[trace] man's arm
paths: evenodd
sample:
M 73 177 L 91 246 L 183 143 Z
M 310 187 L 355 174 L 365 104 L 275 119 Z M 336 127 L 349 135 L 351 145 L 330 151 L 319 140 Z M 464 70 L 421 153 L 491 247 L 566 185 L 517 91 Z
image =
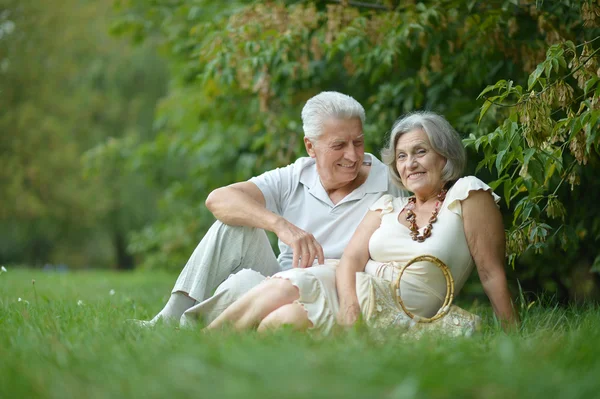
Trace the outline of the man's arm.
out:
M 282 217 L 266 209 L 266 201 L 264 195 L 257 185 L 251 182 L 242 182 L 219 188 L 211 192 L 206 200 L 206 205 L 216 218 L 225 224 L 258 228 L 274 232 L 279 239 L 291 247 L 293 251 L 293 267 L 309 267 L 317 257 L 319 264 L 324 264 L 324 257 L 323 250 L 312 234 L 299 228 Z
M 252 182 L 240 182 L 216 189 L 210 193 L 206 200 L 205 204 L 217 219 L 226 224 L 237 226 L 247 226 L 260 228 L 272 231 L 276 220 L 281 217 L 266 209 L 266 203 L 264 195 L 258 187 Z

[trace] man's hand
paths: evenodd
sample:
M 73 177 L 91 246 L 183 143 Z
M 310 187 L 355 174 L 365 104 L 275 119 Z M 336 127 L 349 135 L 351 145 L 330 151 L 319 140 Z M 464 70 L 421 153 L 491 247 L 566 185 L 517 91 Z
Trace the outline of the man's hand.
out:
M 319 264 L 324 264 L 324 255 L 322 247 L 317 241 L 313 235 L 301 229 L 284 219 L 281 218 L 280 225 L 275 232 L 280 240 L 292 248 L 293 256 L 292 267 L 297 268 L 295 267 L 305 268 L 311 266 L 316 258 Z
M 349 327 L 356 323 L 361 314 L 360 305 L 357 303 L 347 305 L 341 304 L 339 312 L 337 316 L 337 321 L 339 325 Z

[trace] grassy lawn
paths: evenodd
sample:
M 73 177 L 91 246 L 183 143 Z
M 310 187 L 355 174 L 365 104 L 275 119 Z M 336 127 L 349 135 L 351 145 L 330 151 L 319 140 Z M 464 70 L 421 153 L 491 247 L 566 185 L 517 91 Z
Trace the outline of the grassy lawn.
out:
M 488 322 L 482 333 L 471 339 L 442 339 L 431 337 L 416 341 L 407 340 L 388 332 L 383 336 L 359 328 L 324 338 L 284 330 L 270 334 L 221 332 L 208 334 L 161 325 L 151 330 L 140 329 L 125 322 L 128 318 L 149 318 L 162 307 L 176 276 L 156 273 L 121 274 L 105 272 L 51 273 L 39 271 L 10 269 L 0 275 L 0 398 L 115 398 L 124 397 L 157 398 L 161 397 L 236 398 L 513 398 L 600 398 L 600 311 L 598 307 L 565 309 L 534 304 L 523 315 L 523 330 L 510 336 L 500 332 L 491 322 L 488 309 L 482 309 Z

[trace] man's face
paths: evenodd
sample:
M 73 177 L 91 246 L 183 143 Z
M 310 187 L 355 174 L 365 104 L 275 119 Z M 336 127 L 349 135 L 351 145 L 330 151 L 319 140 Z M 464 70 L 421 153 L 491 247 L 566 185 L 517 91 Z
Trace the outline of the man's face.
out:
M 364 159 L 364 140 L 361 122 L 359 118 L 343 119 L 332 118 L 325 121 L 321 135 L 316 142 L 312 142 L 305 137 L 305 143 L 308 154 L 316 160 L 317 171 L 323 185 L 326 190 L 339 188 L 351 183 L 357 178 Z

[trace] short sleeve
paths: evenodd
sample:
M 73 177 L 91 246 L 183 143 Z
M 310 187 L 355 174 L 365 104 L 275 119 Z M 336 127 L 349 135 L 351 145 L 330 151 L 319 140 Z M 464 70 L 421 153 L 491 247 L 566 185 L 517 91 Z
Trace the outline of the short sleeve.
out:
M 274 170 L 266 172 L 256 177 L 251 178 L 249 181 L 255 184 L 261 191 L 265 199 L 265 204 L 267 209 L 277 214 L 281 215 L 283 212 L 285 199 L 286 199 L 291 190 L 293 171 L 293 165 L 282 168 L 278 168 Z
M 494 193 L 490 186 L 474 176 L 465 176 L 467 177 L 460 178 L 450 189 L 446 197 L 447 208 L 454 213 L 462 216 L 462 210 L 461 201 L 467 199 L 471 191 L 477 191 L 481 190 L 490 192 L 497 205 L 500 201 L 500 197 Z
M 383 216 L 384 214 L 391 213 L 394 209 L 393 200 L 393 196 L 389 194 L 385 194 L 376 201 L 369 209 L 369 210 L 373 211 L 382 210 L 381 215 Z

